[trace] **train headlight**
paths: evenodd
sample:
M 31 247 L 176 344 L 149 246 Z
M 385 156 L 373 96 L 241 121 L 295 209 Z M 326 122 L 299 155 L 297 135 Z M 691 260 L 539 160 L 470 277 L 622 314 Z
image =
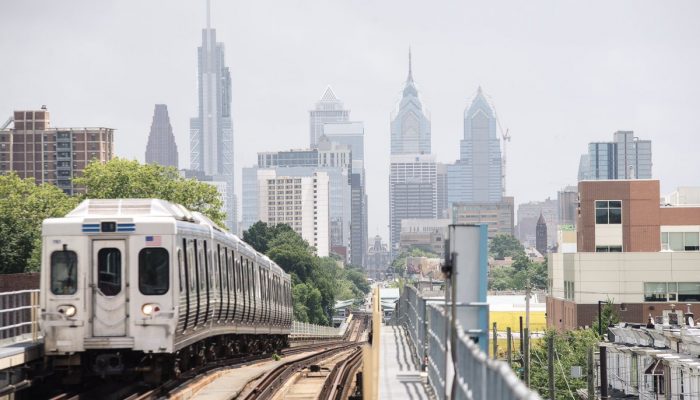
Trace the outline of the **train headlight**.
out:
M 76 307 L 75 307 L 71 305 L 63 305 L 58 307 L 58 312 L 70 318 L 76 315 L 77 311 Z
M 157 304 L 144 304 L 141 309 L 143 314 L 147 316 L 149 316 L 161 310 Z

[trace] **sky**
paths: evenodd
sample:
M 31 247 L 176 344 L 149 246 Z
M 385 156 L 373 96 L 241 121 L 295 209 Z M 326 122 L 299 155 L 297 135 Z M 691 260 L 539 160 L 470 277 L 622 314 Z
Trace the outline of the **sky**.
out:
M 212 26 L 226 49 L 226 62 L 232 73 L 236 182 L 240 201 L 240 168 L 256 164 L 256 152 L 308 147 L 309 127 L 308 114 L 328 84 L 351 111 L 350 119 L 365 123 L 365 151 L 369 207 L 369 234 L 388 238 L 388 194 L 390 114 L 398 102 L 407 74 L 407 51 L 413 49 L 413 74 L 423 102 L 432 116 L 432 148 L 440 162 L 457 160 L 463 131 L 463 113 L 480 85 L 495 106 L 501 126 L 513 137 L 507 148 L 507 193 L 514 196 L 516 204 L 556 197 L 557 189 L 576 183 L 579 158 L 590 141 L 610 141 L 616 130 L 633 130 L 640 139 L 652 139 L 653 177 L 661 180 L 662 194 L 681 186 L 700 186 L 700 30 L 698 1 L 515 1 L 314 0 L 234 1 L 212 0 Z M 206 20 L 205 1 L 141 0 L 3 0 L 0 7 L 0 122 L 16 110 L 49 107 L 53 127 L 100 126 L 115 128 L 116 155 L 143 160 L 155 103 L 167 104 L 179 151 L 181 169 L 189 167 L 189 119 L 197 114 L 197 49 Z

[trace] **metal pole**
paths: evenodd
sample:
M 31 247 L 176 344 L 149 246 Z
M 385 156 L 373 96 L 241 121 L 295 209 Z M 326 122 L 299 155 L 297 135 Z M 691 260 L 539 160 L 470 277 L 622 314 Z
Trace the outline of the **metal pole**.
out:
M 547 339 L 548 343 L 548 374 L 549 394 L 549 398 L 553 400 L 555 399 L 555 393 L 554 370 L 554 334 L 550 334 Z
M 594 372 L 593 374 L 594 366 L 594 352 L 593 347 L 588 349 L 588 368 L 587 373 L 588 395 L 588 400 L 595 400 L 594 379 Z
M 511 344 L 512 336 L 511 328 L 507 326 L 506 336 L 507 334 L 507 360 L 509 367 L 512 367 L 512 348 Z
M 521 356 L 524 352 L 523 337 L 524 337 L 523 326 L 523 317 L 521 316 L 519 316 L 519 335 L 520 341 L 519 345 Z
M 497 333 L 497 324 L 495 321 L 493 324 L 493 359 L 497 359 L 498 357 L 498 352 Z
M 602 303 L 599 299 L 598 304 L 598 310 L 597 308 L 598 314 L 598 325 L 599 323 L 598 330 L 599 336 L 601 339 L 602 341 L 602 319 L 601 314 L 602 316 L 601 309 L 601 305 Z
M 529 364 L 530 364 L 529 355 L 529 333 L 527 328 L 524 328 L 524 335 L 522 339 L 524 350 L 523 355 L 524 377 L 524 381 L 528 388 L 530 387 Z
M 607 348 L 603 344 L 600 348 L 600 386 L 601 400 L 605 400 L 609 399 L 608 394 L 608 389 L 607 366 L 607 356 L 606 358 Z

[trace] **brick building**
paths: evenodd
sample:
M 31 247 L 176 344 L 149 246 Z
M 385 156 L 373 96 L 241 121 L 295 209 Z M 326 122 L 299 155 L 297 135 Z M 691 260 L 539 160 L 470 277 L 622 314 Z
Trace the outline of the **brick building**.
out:
M 34 178 L 37 184 L 48 183 L 55 185 L 71 195 L 81 190 L 73 186 L 72 179 L 81 175 L 87 164 L 93 160 L 104 162 L 111 160 L 114 154 L 113 136 L 114 130 L 107 128 L 50 128 L 49 112 L 43 106 L 41 110 L 23 111 L 14 111 L 12 118 L 13 127 L 9 129 L 0 129 L 0 173 L 16 172 L 21 178 Z
M 564 330 L 592 324 L 597 315 L 598 302 L 611 300 L 624 321 L 644 322 L 649 314 L 658 315 L 672 303 L 679 305 L 690 304 L 695 314 L 700 312 L 700 206 L 668 206 L 660 204 L 659 180 L 610 180 L 606 181 L 583 181 L 579 183 L 579 202 L 576 228 L 577 232 L 577 253 L 554 253 L 549 255 L 549 294 L 547 300 L 548 326 Z

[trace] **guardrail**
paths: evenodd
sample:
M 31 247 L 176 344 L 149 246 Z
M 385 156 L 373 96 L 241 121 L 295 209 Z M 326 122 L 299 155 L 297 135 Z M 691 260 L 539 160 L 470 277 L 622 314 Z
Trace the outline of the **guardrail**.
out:
M 39 336 L 39 327 L 38 323 L 39 309 L 39 289 L 32 290 L 24 290 L 9 292 L 0 292 L 0 345 L 32 339 L 31 340 L 36 341 Z
M 339 338 L 343 337 L 352 318 L 352 314 L 338 327 L 334 327 L 318 325 L 303 322 L 293 321 L 292 328 L 290 335 L 290 340 L 301 340 L 324 339 Z
M 539 400 L 540 396 L 525 385 L 505 362 L 490 359 L 472 339 L 476 330 L 464 329 L 457 320 L 456 329 L 458 333 L 456 338 L 456 365 L 453 364 L 449 343 L 451 318 L 445 312 L 444 302 L 432 301 L 423 298 L 415 288 L 407 286 L 397 304 L 396 321 L 404 326 L 408 333 L 409 340 L 417 356 L 428 373 L 428 381 L 439 400 L 448 398 L 470 400 Z M 471 304 L 456 304 L 460 306 L 487 308 L 482 302 Z M 454 392 L 454 396 L 447 396 Z

